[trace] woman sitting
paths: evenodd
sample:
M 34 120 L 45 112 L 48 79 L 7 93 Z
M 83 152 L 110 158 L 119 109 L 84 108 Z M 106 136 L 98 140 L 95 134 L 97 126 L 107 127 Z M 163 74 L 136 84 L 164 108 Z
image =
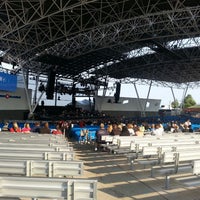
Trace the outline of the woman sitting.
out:
M 56 130 L 55 128 L 52 132 L 52 134 L 62 134 L 61 128 L 60 125 L 56 125 Z
M 121 132 L 120 136 L 130 136 L 130 133 L 127 126 L 124 125 L 122 128 L 122 132 Z
M 31 130 L 30 125 L 29 123 L 25 123 L 24 126 L 21 131 L 24 133 L 30 133 Z
M 13 122 L 13 126 L 10 128 L 10 132 L 14 133 L 15 132 L 21 132 L 21 128 L 18 126 L 17 122 Z

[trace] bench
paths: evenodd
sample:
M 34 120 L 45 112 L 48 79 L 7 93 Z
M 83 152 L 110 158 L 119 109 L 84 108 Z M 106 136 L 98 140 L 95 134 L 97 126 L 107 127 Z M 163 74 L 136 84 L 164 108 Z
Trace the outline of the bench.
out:
M 183 185 L 189 187 L 193 187 L 200 186 L 200 177 L 198 176 L 200 173 L 200 160 L 194 160 L 193 163 L 193 169 L 192 174 L 194 175 L 180 178 L 177 178 L 176 181 L 177 181 Z
M 0 138 L 1 143 L 23 143 L 21 144 L 25 143 L 28 144 L 26 143 L 32 144 L 30 143 L 36 144 L 34 143 L 41 144 L 46 144 L 44 143 L 48 144 L 50 143 L 59 144 L 67 144 L 67 141 L 63 140 L 54 140 L 48 139 L 43 140 L 39 138 L 37 139 L 33 139 L 35 140 L 31 139 L 31 140 L 26 138 L 25 139 L 23 138 Z
M 106 148 L 111 152 L 115 153 L 113 154 L 122 153 L 128 153 L 130 152 L 130 148 L 131 142 L 135 140 L 136 137 L 137 139 L 137 136 L 113 136 L 113 138 L 112 142 L 108 143 L 107 144 Z
M 165 189 L 168 189 L 170 185 L 170 176 L 171 174 L 175 174 L 179 172 L 182 172 L 187 170 L 191 171 L 193 167 L 192 163 L 195 159 L 196 160 L 200 159 L 200 152 L 195 150 L 187 150 L 189 151 L 170 152 L 165 152 L 163 153 L 161 166 L 152 167 L 151 172 L 151 176 L 154 177 L 155 171 L 162 175 L 165 175 Z M 162 165 L 165 164 L 165 166 Z M 166 165 L 167 164 L 169 165 Z
M 113 150 L 118 148 L 118 140 L 119 136 L 113 136 L 112 141 L 113 142 L 108 143 L 107 141 L 106 144 L 103 144 L 103 147 L 107 149 L 110 153 L 114 151 Z
M 168 151 L 171 152 L 187 150 L 200 150 L 200 145 L 198 144 L 190 144 L 184 145 L 186 144 L 181 145 L 183 144 L 172 143 L 172 144 L 164 146 L 144 146 L 141 153 L 141 157 L 145 158 L 146 157 L 155 157 L 153 158 L 158 159 L 158 163 L 160 163 L 160 160 L 163 153 Z
M 74 152 L 52 152 L 44 152 L 26 151 L 19 151 L 17 152 L 13 150 L 14 151 L 3 151 L 5 152 L 0 151 L 0 159 L 7 159 L 28 160 L 32 159 L 30 160 L 74 160 L 75 155 Z
M 34 176 L 45 177 L 64 177 L 71 176 L 69 177 L 75 176 L 79 176 L 83 174 L 83 162 L 79 161 L 53 161 L 25 160 L 0 160 L 0 174 L 15 175 L 29 176 L 34 177 Z
M 103 144 L 100 144 L 100 146 L 104 147 L 104 148 L 109 146 L 110 144 L 113 145 L 114 140 L 113 142 L 114 138 L 116 138 L 116 136 L 106 135 L 102 135 L 101 138 L 101 140 Z
M 9 142 L 0 142 L 0 147 L 5 147 L 9 146 L 14 147 L 68 147 L 70 146 L 69 143 L 62 144 L 50 143 L 52 142 L 46 143 L 26 143 L 28 142 L 22 143 L 15 143 L 11 142 L 7 141 Z
M 166 136 L 160 136 L 160 137 L 148 135 L 148 136 L 139 137 L 135 136 L 118 136 L 116 139 L 116 136 L 104 136 L 103 138 L 106 144 L 103 146 L 110 150 L 108 151 L 112 151 L 115 153 L 125 153 L 130 151 L 131 152 L 136 152 L 137 154 L 143 150 L 141 149 L 145 146 L 152 146 L 165 145 L 166 143 L 171 144 L 171 143 L 190 144 L 194 144 L 199 142 L 200 141 L 200 137 L 187 135 L 183 135 L 183 138 L 180 138 L 174 135 L 169 138 L 169 136 L 167 133 Z M 131 140 L 132 142 L 131 146 L 129 146 Z M 111 138 L 113 138 L 113 139 L 111 143 Z M 106 139 L 108 139 L 108 140 L 106 143 Z M 119 149 L 121 148 L 122 150 Z
M 117 148 L 113 149 L 113 153 L 116 154 L 126 153 L 130 153 L 130 148 L 132 140 L 129 140 L 132 139 L 134 138 L 128 138 L 130 139 L 128 140 L 124 140 L 120 138 L 120 139 L 117 140 Z
M 61 135 L 57 136 L 56 134 L 55 136 L 52 134 L 33 134 L 13 133 L 2 133 L 0 136 L 1 143 L 7 142 L 11 142 L 16 143 L 16 142 L 21 143 L 19 142 L 23 143 L 27 142 L 28 143 L 52 143 L 63 144 L 68 143 L 65 137 Z
M 73 147 L 66 147 L 60 146 L 62 147 L 58 146 L 59 147 L 54 146 L 48 147 L 49 146 L 45 147 L 35 146 L 36 147 L 32 146 L 21 146 L 23 147 L 19 146 L 1 146 L 0 144 L 0 152 L 7 151 L 34 151 L 38 152 L 36 151 L 42 152 L 46 151 L 50 152 L 53 151 L 57 152 L 62 151 L 71 152 L 73 151 Z
M 30 198 L 41 198 L 56 199 L 71 200 L 80 199 L 97 200 L 97 181 L 95 180 L 83 179 L 79 179 L 47 178 L 25 177 L 12 177 L 0 176 L 0 197 L 7 197 Z
M 140 143 L 136 144 L 133 142 L 132 141 L 131 147 L 131 151 L 133 152 L 135 151 L 136 153 L 137 154 L 136 158 L 138 158 L 140 156 L 142 158 L 154 158 L 157 163 L 159 164 L 160 162 L 161 157 L 163 153 L 163 152 L 170 151 L 189 150 L 199 150 L 200 148 L 200 144 L 195 142 L 190 143 L 192 142 L 189 141 L 188 143 L 184 141 L 185 142 L 176 142 L 178 141 L 167 143 L 169 142 L 161 143 L 160 143 L 156 141 L 156 143 L 150 143 L 146 144 L 143 141 L 141 145 Z M 156 164 L 150 159 L 148 164 L 148 161 L 141 161 L 140 164 L 148 165 L 149 164 Z M 131 165 L 132 165 L 134 161 L 132 159 L 131 161 Z M 134 144 L 135 146 L 135 150 L 134 149 Z M 134 157 L 133 159 L 135 159 Z

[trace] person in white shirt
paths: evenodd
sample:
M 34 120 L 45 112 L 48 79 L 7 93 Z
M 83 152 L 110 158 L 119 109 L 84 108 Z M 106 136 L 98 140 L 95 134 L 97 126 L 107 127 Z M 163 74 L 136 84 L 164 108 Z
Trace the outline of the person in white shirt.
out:
M 189 118 L 187 121 L 185 121 L 183 126 L 184 128 L 183 132 L 189 132 L 189 131 L 191 127 L 191 122 Z
M 152 132 L 152 135 L 158 136 L 162 136 L 164 132 L 163 126 L 161 124 L 157 124 L 156 123 L 155 128 Z
M 135 134 L 133 127 L 133 124 L 129 123 L 128 122 L 127 127 L 129 132 L 131 136 L 134 136 Z

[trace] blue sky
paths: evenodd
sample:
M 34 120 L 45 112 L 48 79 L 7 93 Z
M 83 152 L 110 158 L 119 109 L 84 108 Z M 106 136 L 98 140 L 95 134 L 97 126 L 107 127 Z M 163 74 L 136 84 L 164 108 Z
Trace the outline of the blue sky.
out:
M 166 105 L 166 106 L 170 105 L 173 100 L 173 95 L 171 91 L 171 88 L 163 87 L 152 86 L 151 89 L 149 96 L 150 99 L 161 99 L 161 105 Z M 137 98 L 137 93 L 136 95 L 135 89 L 133 84 L 122 84 L 121 87 L 121 91 L 120 96 L 123 97 L 128 97 Z M 147 98 L 149 87 L 148 85 L 136 85 L 138 92 L 140 98 Z M 189 88 L 187 91 L 186 95 L 189 94 L 191 94 L 193 98 L 196 102 L 198 104 L 200 104 L 200 88 L 193 89 Z M 181 102 L 183 97 L 184 91 L 183 89 L 174 89 L 176 88 L 173 89 L 175 97 L 179 102 Z M 115 91 L 109 91 L 108 93 L 107 91 L 107 95 L 113 96 Z

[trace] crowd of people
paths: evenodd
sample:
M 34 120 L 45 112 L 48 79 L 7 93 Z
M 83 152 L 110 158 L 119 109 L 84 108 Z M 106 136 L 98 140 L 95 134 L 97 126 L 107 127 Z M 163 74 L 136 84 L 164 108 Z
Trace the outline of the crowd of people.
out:
M 144 136 L 145 134 L 149 134 L 157 136 L 162 136 L 166 132 L 176 133 L 181 132 L 193 132 L 192 127 L 191 121 L 188 119 L 183 123 L 172 121 L 164 125 L 161 121 L 157 121 L 157 123 L 153 123 L 143 122 L 139 123 L 135 122 L 112 122 L 108 120 L 104 121 L 103 122 L 101 118 L 98 122 L 98 119 L 93 121 L 89 120 L 63 121 L 59 121 L 54 124 L 55 125 L 53 129 L 49 127 L 49 122 L 44 122 L 34 121 L 34 125 L 27 122 L 24 123 L 23 127 L 19 127 L 18 122 L 12 122 L 12 125 L 7 122 L 5 122 L 1 130 L 4 131 L 8 131 L 12 133 L 19 132 L 26 134 L 28 133 L 51 134 L 63 134 L 69 138 L 69 133 L 72 133 L 71 128 L 74 125 L 76 125 L 84 130 L 88 130 L 83 127 L 89 126 L 88 125 L 92 126 L 96 125 L 100 129 L 97 129 L 95 137 L 96 141 L 96 145 L 95 150 L 102 143 L 101 138 L 102 135 L 109 135 L 113 136 L 117 135 L 122 136 Z M 82 132 L 83 136 L 87 134 Z
M 114 135 L 125 136 L 144 136 L 145 134 L 149 134 L 155 136 L 161 136 L 166 132 L 174 133 L 185 132 L 193 132 L 191 121 L 189 119 L 184 122 L 185 123 L 180 123 L 172 121 L 165 126 L 163 126 L 162 122 L 159 121 L 155 124 L 149 124 L 145 122 L 144 122 L 139 125 L 138 126 L 135 122 L 125 124 L 123 123 L 111 123 L 106 126 L 102 123 L 101 122 L 99 130 L 97 130 L 96 135 L 96 145 L 95 150 L 97 150 L 102 143 L 104 143 L 105 142 L 101 140 L 101 136 L 104 135 L 111 135 L 116 136 Z
M 181 123 L 177 121 L 172 121 L 168 123 L 165 129 L 168 133 L 168 131 L 175 133 L 182 132 L 193 132 L 192 125 L 190 119 L 188 119 L 183 123 Z
M 20 132 L 25 134 L 30 133 L 48 134 L 63 134 L 64 132 L 64 131 L 63 127 L 61 123 L 57 123 L 55 127 L 55 129 L 50 129 L 49 124 L 49 122 L 44 122 L 42 123 L 38 121 L 37 120 L 31 128 L 30 123 L 26 122 L 24 123 L 23 127 L 19 127 L 18 123 L 15 120 L 10 127 L 8 122 L 5 122 L 1 130 L 2 131 L 7 131 L 13 133 L 20 133 Z

